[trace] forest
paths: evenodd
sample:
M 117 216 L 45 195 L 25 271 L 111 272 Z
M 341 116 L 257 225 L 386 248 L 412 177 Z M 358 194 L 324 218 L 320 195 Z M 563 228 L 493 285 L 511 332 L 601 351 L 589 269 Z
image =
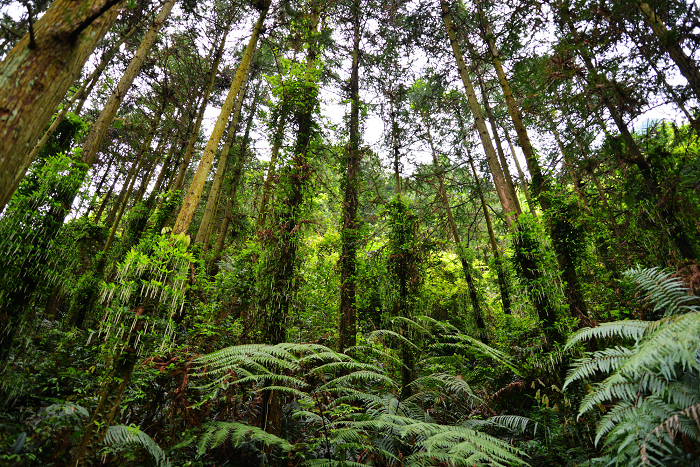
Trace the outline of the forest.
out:
M 685 0 L 0 0 L 0 466 L 350 466 L 700 466 L 700 5 Z

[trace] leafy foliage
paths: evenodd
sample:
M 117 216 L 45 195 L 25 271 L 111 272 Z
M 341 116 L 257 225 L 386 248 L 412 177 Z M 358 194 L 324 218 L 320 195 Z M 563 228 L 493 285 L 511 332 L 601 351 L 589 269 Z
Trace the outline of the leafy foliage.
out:
M 569 338 L 568 348 L 585 339 L 617 336 L 635 341 L 631 347 L 617 346 L 594 352 L 574 364 L 567 377 L 566 385 L 603 374 L 606 379 L 594 385 L 592 390 L 580 403 L 579 416 L 598 408 L 605 408 L 596 435 L 596 443 L 605 438 L 609 454 L 601 459 L 610 465 L 685 465 L 696 456 L 693 446 L 700 442 L 700 323 L 700 309 L 697 296 L 690 295 L 680 280 L 659 269 L 646 269 L 636 268 L 625 273 L 629 278 L 637 283 L 657 312 L 662 310 L 664 317 L 656 321 L 617 321 L 592 329 L 583 329 Z
M 437 423 L 423 406 L 441 395 L 453 395 L 459 398 L 478 399 L 465 381 L 447 373 L 434 373 L 415 380 L 411 384 L 414 388 L 412 396 L 402 401 L 393 394 L 400 386 L 381 364 L 364 362 L 321 345 L 284 343 L 276 345 L 253 344 L 230 347 L 196 359 L 203 376 L 212 379 L 201 388 L 208 391 L 207 399 L 216 399 L 231 386 L 251 386 L 254 390 L 285 395 L 295 401 L 291 417 L 320 430 L 321 448 L 310 454 L 309 465 L 314 465 L 324 455 L 330 464 L 361 465 L 360 459 L 367 456 L 390 462 L 403 462 L 407 465 L 421 465 L 449 461 L 455 465 L 494 465 L 523 464 L 520 451 L 494 437 L 465 426 Z M 476 340 L 463 335 L 447 324 L 423 316 L 420 321 L 404 320 L 406 324 L 423 331 L 425 337 L 454 341 L 450 343 L 435 343 L 431 351 L 439 351 L 443 356 L 466 348 L 507 361 L 506 356 Z M 209 426 L 200 443 L 200 453 L 207 448 L 217 446 L 227 439 L 237 445 L 248 440 L 275 446 L 285 451 L 302 449 L 260 430 L 240 423 L 218 422 Z M 417 349 L 416 344 L 393 331 L 377 331 L 369 337 L 370 342 L 396 338 L 400 349 L 407 345 Z M 387 352 L 373 346 L 356 346 L 347 352 L 362 356 L 386 356 Z M 426 365 L 435 362 L 423 360 Z

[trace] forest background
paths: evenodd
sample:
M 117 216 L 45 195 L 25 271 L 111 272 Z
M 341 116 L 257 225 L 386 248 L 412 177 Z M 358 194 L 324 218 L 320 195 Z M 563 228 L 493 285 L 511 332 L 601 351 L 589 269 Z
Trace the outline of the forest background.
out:
M 19 465 L 697 465 L 700 460 L 700 270 L 696 262 L 700 246 L 700 110 L 700 11 L 694 2 L 478 0 L 293 0 L 102 0 L 0 1 L 0 394 L 0 465 Z

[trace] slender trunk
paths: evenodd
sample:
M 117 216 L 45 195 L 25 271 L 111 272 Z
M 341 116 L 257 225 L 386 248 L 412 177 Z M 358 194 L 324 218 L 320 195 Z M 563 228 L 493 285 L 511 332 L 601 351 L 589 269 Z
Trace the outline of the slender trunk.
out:
M 163 5 L 153 24 L 145 36 L 117 86 L 113 91 L 83 145 L 82 162 L 91 166 L 95 159 L 107 132 L 113 121 L 122 101 L 131 87 L 150 51 L 161 29 L 169 16 L 176 0 L 166 0 Z
M 93 0 L 56 0 L 33 26 L 33 38 L 27 33 L 8 54 L 0 66 L 0 213 L 11 198 L 18 180 L 22 179 L 31 162 L 27 160 L 32 149 L 40 137 L 59 103 L 78 77 L 83 66 L 97 45 L 114 23 L 125 0 L 104 0 L 97 2 Z
M 546 181 L 529 138 L 526 128 L 523 122 L 519 107 L 518 107 L 506 76 L 491 34 L 488 24 L 484 24 L 485 34 L 485 39 L 488 45 L 491 56 L 491 61 L 494 66 L 506 103 L 506 105 L 518 137 L 519 144 L 525 156 L 528 169 L 532 177 L 532 182 L 533 188 L 538 197 L 547 191 L 546 185 Z M 548 201 L 546 200 L 539 200 L 541 205 L 544 202 L 547 206 L 542 206 L 544 210 L 548 209 Z M 477 5 L 481 13 L 480 3 L 477 0 Z
M 506 184 L 504 175 L 485 123 L 485 119 L 478 101 L 465 63 L 456 36 L 456 29 L 452 20 L 449 7 L 446 0 L 440 0 L 443 19 L 462 81 L 464 86 L 468 101 L 486 156 L 494 180 L 494 184 L 509 226 L 513 226 L 520 212 Z
M 271 286 L 270 293 L 265 300 L 265 313 L 262 317 L 263 339 L 273 345 L 286 341 L 286 325 L 292 298 L 295 292 L 294 276 L 297 248 L 297 238 L 301 223 L 301 210 L 305 197 L 306 186 L 311 176 L 311 167 L 308 161 L 308 153 L 313 131 L 313 113 L 318 99 L 318 87 L 314 79 L 314 71 L 318 54 L 316 46 L 319 18 L 317 7 L 313 1 L 306 17 L 308 28 L 306 39 L 308 46 L 306 64 L 306 74 L 294 113 L 294 120 L 297 124 L 297 135 L 292 158 L 292 165 L 286 168 L 282 178 L 289 183 L 285 199 L 276 218 L 277 225 L 273 248 L 277 263 L 271 273 Z M 262 427 L 269 433 L 279 435 L 281 431 L 281 405 L 280 396 L 277 391 L 265 391 L 262 415 L 267 424 Z
M 277 161 L 282 142 L 284 138 L 284 132 L 287 115 L 284 110 L 280 115 L 273 141 L 271 156 L 263 188 L 263 193 L 260 205 L 257 223 L 258 231 L 264 227 L 267 214 L 267 206 L 272 190 L 272 186 L 275 175 Z M 283 101 L 282 108 L 285 109 L 285 104 Z M 283 100 L 287 97 L 283 95 Z
M 586 199 L 580 188 L 581 182 L 575 170 L 573 162 L 561 139 L 561 137 L 554 123 L 548 115 L 547 118 L 551 126 L 554 136 L 563 158 L 566 167 L 572 180 L 573 188 L 577 195 L 580 205 L 587 213 L 591 213 L 590 208 Z
M 499 165 L 497 156 L 486 127 L 484 117 L 479 104 L 457 41 L 455 29 L 446 0 L 440 0 L 443 19 L 448 33 L 454 55 L 466 92 L 469 104 L 493 177 L 495 187 L 505 214 L 507 224 L 515 233 L 514 245 L 516 261 L 527 284 L 529 294 L 536 309 L 540 320 L 544 323 L 546 335 L 552 340 L 558 341 L 563 338 L 554 327 L 556 319 L 556 311 L 548 295 L 542 288 L 544 279 L 536 257 L 531 253 L 537 249 L 528 232 L 519 232 L 516 222 L 519 212 L 513 202 L 505 185 L 504 176 Z
M 627 156 L 624 162 L 636 165 L 649 192 L 656 200 L 659 205 L 660 214 L 668 230 L 667 234 L 684 259 L 696 259 L 693 244 L 677 216 L 673 207 L 663 200 L 663 194 L 656 175 L 649 164 L 628 128 L 621 113 L 608 94 L 607 89 L 611 89 L 620 97 L 621 92 L 618 86 L 608 80 L 606 76 L 598 72 L 595 67 L 585 44 L 578 33 L 569 12 L 563 11 L 567 23 L 573 39 L 589 73 L 589 78 L 599 91 L 602 101 L 610 113 L 626 145 Z
M 95 215 L 95 224 L 99 224 L 104 210 L 113 192 L 115 186 L 119 178 L 118 173 L 114 179 L 110 188 L 106 194 L 98 210 Z
M 126 195 L 129 186 L 133 184 L 133 180 L 138 176 L 138 171 L 141 166 L 141 162 L 149 148 L 154 135 L 150 131 L 149 134 L 142 143 L 128 173 L 124 183 L 115 203 L 107 217 L 106 221 L 106 225 L 111 225 L 114 221 L 115 217 L 120 209 L 122 204 L 126 202 Z
M 567 245 L 560 231 L 572 222 L 564 212 L 548 213 L 553 206 L 552 196 L 548 184 L 531 143 L 527 130 L 523 122 L 520 110 L 516 102 L 503 68 L 490 28 L 483 15 L 479 1 L 476 2 L 481 16 L 485 39 L 488 45 L 492 61 L 499 80 L 510 116 L 517 134 L 519 142 L 525 156 L 529 171 L 533 182 L 532 186 L 537 199 L 545 214 L 550 234 L 565 285 L 565 294 L 570 306 L 572 316 L 581 318 L 583 322 L 587 321 L 587 308 L 581 291 L 575 266 L 576 258 L 574 252 L 574 245 Z
M 313 125 L 313 111 L 316 105 L 318 89 L 313 79 L 313 71 L 316 65 L 317 52 L 315 43 L 319 18 L 318 12 L 314 7 L 308 17 L 309 24 L 308 39 L 309 45 L 306 62 L 307 69 L 303 91 L 295 110 L 295 120 L 298 124 L 291 166 L 287 168 L 284 177 L 289 185 L 286 198 L 277 217 L 277 236 L 275 248 L 279 251 L 279 262 L 273 273 L 273 289 L 272 302 L 268 313 L 265 337 L 272 345 L 286 340 L 286 322 L 293 292 L 292 279 L 293 279 L 297 248 L 296 238 L 300 227 L 300 218 L 306 185 L 311 175 L 311 168 L 308 162 L 308 152 L 312 137 Z
M 155 182 L 154 187 L 147 201 L 147 205 L 152 207 L 156 197 L 160 191 L 166 177 L 166 173 L 170 171 L 171 167 L 170 167 L 176 145 L 178 138 L 175 138 L 171 144 L 167 154 L 164 160 L 158 175 Z
M 697 99 L 700 99 L 700 71 L 697 65 L 692 58 L 685 54 L 681 45 L 676 36 L 669 31 L 665 25 L 650 5 L 640 0 L 637 4 L 637 6 L 645 21 L 652 30 L 659 40 L 662 46 L 677 66 L 680 72 L 687 80 Z
M 490 215 L 481 186 L 477 171 L 466 140 L 465 138 L 465 144 L 467 151 L 469 162 L 475 179 L 477 191 L 479 196 L 489 236 L 489 240 L 493 256 L 496 269 L 503 310 L 505 314 L 511 314 L 511 301 L 506 278 L 504 271 L 498 246 L 492 224 Z
M 214 260 L 216 261 L 220 260 L 232 215 L 233 207 L 236 201 L 237 192 L 240 182 L 242 172 L 246 159 L 249 136 L 257 103 L 258 94 L 256 89 L 256 93 L 251 110 L 250 117 L 247 122 L 244 134 L 240 144 L 239 154 L 234 165 L 232 173 L 231 187 L 220 229 L 217 239 Z M 207 238 L 211 236 L 211 232 Z
M 100 399 L 90 421 L 85 427 L 80 441 L 69 467 L 78 467 L 89 464 L 90 460 L 105 437 L 108 429 L 118 417 L 121 399 L 130 381 L 131 376 L 138 360 L 138 354 L 136 347 L 138 336 L 144 325 L 144 319 L 147 314 L 144 306 L 140 306 L 135 309 L 134 323 L 131 328 L 125 335 L 127 339 L 122 349 L 113 362 L 111 371 L 100 392 Z
M 157 166 L 161 161 L 164 148 L 166 141 L 165 135 L 163 135 L 157 147 L 153 156 L 151 157 L 152 161 L 144 172 L 144 174 L 141 180 L 139 188 L 134 198 L 134 204 L 135 204 L 142 200 L 145 194 L 149 184 L 155 172 Z
M 103 252 L 107 253 L 112 245 L 115 234 L 127 205 L 135 183 L 136 178 L 137 178 L 135 174 L 131 179 L 124 198 L 121 204 L 114 220 L 107 240 L 103 249 Z M 143 164 L 145 157 L 142 156 L 139 160 L 136 169 L 136 175 Z
M 483 342 L 488 344 L 488 338 L 485 330 L 486 328 L 476 287 L 472 272 L 472 268 L 467 259 L 456 224 L 448 198 L 444 182 L 443 171 L 440 165 L 433 141 L 430 126 L 424 114 L 423 121 L 426 126 L 427 134 L 431 151 L 435 175 L 438 181 L 438 190 L 448 221 L 449 226 L 468 286 L 469 294 L 473 309 L 476 324 Z
M 219 65 L 222 57 L 226 39 L 229 31 L 230 24 L 225 31 L 217 48 L 213 53 L 214 57 L 208 83 L 203 96 L 197 115 L 194 126 L 188 134 L 190 135 L 178 174 L 170 190 L 176 191 L 182 189 L 189 164 L 193 154 L 195 144 L 199 136 L 202 121 L 217 74 Z M 225 118 L 228 119 L 228 114 Z
M 355 297 L 356 293 L 357 243 L 359 239 L 357 216 L 359 206 L 358 187 L 360 180 L 360 163 L 361 159 L 359 125 L 359 79 L 360 9 L 360 2 L 356 0 L 353 7 L 353 46 L 350 85 L 350 99 L 351 103 L 349 133 L 349 143 L 345 150 L 344 160 L 346 167 L 344 186 L 345 192 L 343 205 L 341 239 L 342 247 L 341 256 L 339 261 L 341 270 L 340 279 L 339 328 L 339 351 L 343 353 L 345 349 L 356 345 L 356 304 Z
M 104 173 L 99 182 L 95 188 L 93 198 L 89 206 L 85 215 L 87 217 L 90 213 L 95 208 L 95 204 L 97 201 L 97 197 L 99 196 L 103 186 L 107 179 L 110 174 L 110 170 L 114 162 L 114 157 L 109 162 L 107 168 Z
M 220 153 L 215 176 L 210 189 L 204 213 L 195 240 L 195 244 L 203 244 L 202 253 L 207 251 L 214 217 L 217 209 L 220 196 L 221 186 L 227 166 L 228 159 L 235 137 L 243 103 L 245 97 L 249 73 L 245 78 L 238 92 L 237 100 L 234 111 L 234 115 L 229 125 L 227 137 Z M 260 85 L 260 80 L 256 87 L 254 96 L 254 102 L 251 109 L 255 108 Z M 254 117 L 254 110 L 249 117 L 249 123 Z
M 508 164 L 502 146 L 501 140 L 497 130 L 496 120 L 495 119 L 490 106 L 486 89 L 482 76 L 477 72 L 476 74 L 482 95 L 482 99 L 486 115 L 488 117 L 493 135 L 493 139 L 496 143 L 496 147 L 504 177 L 507 187 L 511 194 L 513 201 L 520 213 L 522 211 L 512 179 Z
M 398 123 L 396 120 L 396 111 L 395 109 L 396 103 L 394 102 L 396 97 L 393 91 L 390 95 L 390 102 L 391 108 L 390 112 L 392 135 L 393 168 L 394 169 L 395 189 L 397 196 L 400 200 L 402 191 L 400 171 L 400 153 L 399 130 Z
M 205 149 L 173 229 L 173 234 L 187 232 L 194 212 L 199 202 L 206 179 L 211 167 L 214 155 L 218 146 L 233 108 L 235 99 L 249 70 L 251 60 L 257 44 L 260 32 L 262 30 L 265 18 L 269 9 L 269 1 L 266 1 L 261 12 L 233 81 L 214 128 Z
M 502 127 L 506 140 L 507 141 L 514 161 L 518 172 L 518 175 L 522 190 L 525 196 L 527 204 L 529 208 L 532 215 L 536 217 L 537 216 L 534 202 L 532 200 L 530 193 L 530 188 L 518 159 L 517 154 L 511 140 L 507 129 L 503 125 Z

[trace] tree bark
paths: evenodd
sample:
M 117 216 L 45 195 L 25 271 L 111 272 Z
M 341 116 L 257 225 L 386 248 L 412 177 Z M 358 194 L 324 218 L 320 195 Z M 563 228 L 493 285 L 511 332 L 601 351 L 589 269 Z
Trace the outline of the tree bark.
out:
M 104 439 L 107 433 L 107 429 L 111 426 L 118 415 L 121 399 L 130 381 L 131 376 L 138 360 L 138 353 L 136 349 L 138 335 L 144 325 L 146 311 L 143 305 L 135 309 L 134 323 L 131 328 L 125 335 L 127 339 L 119 354 L 114 359 L 111 371 L 101 390 L 98 405 L 89 422 L 85 427 L 80 441 L 69 467 L 78 467 L 89 464 L 90 458 Z
M 214 52 L 214 58 L 208 82 L 197 115 L 194 126 L 188 134 L 190 135 L 183 158 L 181 162 L 177 177 L 175 179 L 170 189 L 174 191 L 182 189 L 189 164 L 193 154 L 195 144 L 199 136 L 202 121 L 217 74 L 220 62 L 222 57 L 226 39 L 229 31 L 228 26 L 216 50 Z M 229 119 L 227 114 L 226 119 Z
M 521 184 L 521 188 L 525 196 L 527 204 L 529 208 L 532 215 L 536 217 L 537 216 L 535 204 L 533 203 L 530 192 L 530 187 L 525 177 L 525 175 L 519 162 L 515 149 L 513 145 L 507 129 L 505 126 L 502 126 L 506 140 L 508 144 L 514 161 L 517 169 L 518 173 L 519 180 Z
M 339 340 L 339 351 L 343 353 L 345 349 L 356 345 L 356 282 L 358 229 L 357 214 L 359 205 L 358 188 L 360 181 L 360 163 L 361 159 L 359 125 L 359 76 L 360 13 L 360 2 L 356 0 L 353 6 L 354 10 L 352 23 L 353 29 L 353 46 L 350 85 L 350 99 L 351 103 L 349 131 L 349 143 L 345 149 L 344 161 L 346 166 L 346 170 L 344 182 L 344 197 L 342 217 L 340 269 Z
M 233 108 L 235 99 L 249 70 L 252 57 L 270 5 L 268 0 L 263 7 L 235 76 L 214 128 L 205 149 L 173 229 L 173 234 L 176 235 L 187 231 L 193 215 L 202 193 L 207 176 L 211 168 L 214 155 L 217 149 L 227 122 Z
M 500 293 L 504 314 L 512 314 L 510 294 L 508 288 L 507 281 L 503 267 L 501 258 L 492 224 L 490 215 L 481 186 L 477 171 L 465 138 L 465 148 L 466 146 L 469 161 L 475 180 L 477 190 L 480 200 L 489 236 L 489 240 L 493 256 L 497 274 Z
M 214 257 L 214 261 L 220 260 L 224 246 L 225 240 L 231 221 L 233 207 L 236 201 L 237 192 L 240 182 L 242 172 L 247 156 L 247 149 L 249 138 L 249 134 L 251 129 L 257 103 L 258 94 L 256 89 L 256 93 L 251 110 L 250 117 L 247 122 L 245 131 L 242 139 L 240 145 L 238 157 L 233 168 L 232 174 L 231 187 L 220 229 L 217 239 Z
M 461 239 L 453 215 L 445 187 L 443 174 L 434 145 L 430 128 L 427 118 L 423 114 L 423 121 L 426 126 L 427 134 L 431 151 L 433 164 L 435 175 L 438 181 L 438 193 L 443 205 L 448 221 L 449 226 L 455 243 L 455 247 L 460 260 L 467 285 L 477 327 L 479 331 L 481 340 L 487 344 L 488 340 L 486 333 L 486 328 L 476 287 L 472 272 L 472 267 L 467 259 Z
M 514 241 L 516 261 L 520 267 L 520 271 L 526 281 L 530 297 L 537 311 L 539 319 L 544 323 L 546 335 L 554 341 L 564 339 L 555 329 L 556 311 L 547 294 L 542 288 L 544 286 L 542 274 L 535 256 L 531 252 L 537 248 L 529 236 L 529 232 L 520 232 L 516 223 L 520 213 L 515 205 L 505 184 L 503 173 L 485 124 L 485 120 L 478 101 L 458 44 L 454 25 L 452 21 L 449 7 L 446 0 L 440 0 L 442 15 L 452 47 L 453 52 L 467 95 L 469 104 L 494 181 L 495 187 L 505 215 L 507 224 L 516 233 Z
M 267 214 L 268 204 L 272 190 L 272 186 L 275 175 L 277 162 L 279 153 L 284 136 L 285 123 L 287 115 L 284 110 L 280 115 L 273 141 L 271 156 L 263 188 L 263 193 L 260 205 L 257 223 L 257 229 L 259 230 L 263 228 L 265 224 Z M 283 101 L 282 108 L 285 109 L 285 104 Z M 287 98 L 283 95 L 283 99 Z
M 10 52 L 0 66 L 0 211 L 2 211 L 12 195 L 18 179 L 22 179 L 31 162 L 29 155 L 70 86 L 75 82 L 84 64 L 102 38 L 112 26 L 116 19 L 120 8 L 126 1 L 103 0 L 96 5 L 94 0 L 55 0 L 41 18 L 33 25 L 34 47 L 30 47 L 30 34 L 26 34 Z M 110 7 L 95 19 L 93 12 L 96 7 Z
M 515 223 L 520 212 L 506 184 L 504 175 L 485 123 L 485 119 L 475 92 L 456 37 L 455 27 L 451 18 L 450 10 L 446 0 L 440 0 L 443 20 L 447 31 L 453 52 L 466 93 L 468 101 L 483 148 L 493 177 L 496 190 L 509 226 Z
M 158 33 L 165 23 L 175 3 L 175 0 L 166 0 L 163 5 L 153 24 L 144 37 L 138 49 L 124 73 L 119 83 L 112 93 L 85 141 L 83 145 L 83 151 L 82 162 L 91 166 L 95 159 L 106 134 L 113 121 L 122 101 L 131 87 L 157 37 Z
M 205 211 L 195 239 L 195 244 L 203 244 L 203 253 L 208 249 L 209 239 L 220 196 L 221 186 L 227 166 L 228 159 L 235 137 L 242 107 L 246 92 L 249 74 L 247 74 L 239 90 L 234 111 L 234 115 L 229 125 L 227 137 L 219 156 L 219 160 L 217 164 L 217 170 L 208 195 Z M 255 91 L 255 96 L 254 101 L 257 100 L 260 83 L 259 81 Z M 249 122 L 255 117 L 252 111 L 249 117 Z M 255 101 L 251 108 L 255 108 Z
M 522 211 L 512 179 L 508 164 L 502 146 L 500 137 L 497 130 L 496 120 L 495 119 L 490 106 L 486 89 L 482 76 L 477 72 L 477 77 L 482 95 L 482 99 L 486 116 L 488 117 L 493 135 L 493 139 L 496 143 L 496 147 L 504 177 L 507 187 L 511 194 L 513 201 L 516 205 L 519 212 Z
M 700 99 L 700 71 L 697 65 L 692 58 L 686 55 L 677 39 L 669 30 L 650 5 L 640 0 L 637 4 L 637 6 L 645 21 L 652 30 L 659 40 L 662 46 L 677 66 L 680 72 L 687 80 L 697 99 Z

